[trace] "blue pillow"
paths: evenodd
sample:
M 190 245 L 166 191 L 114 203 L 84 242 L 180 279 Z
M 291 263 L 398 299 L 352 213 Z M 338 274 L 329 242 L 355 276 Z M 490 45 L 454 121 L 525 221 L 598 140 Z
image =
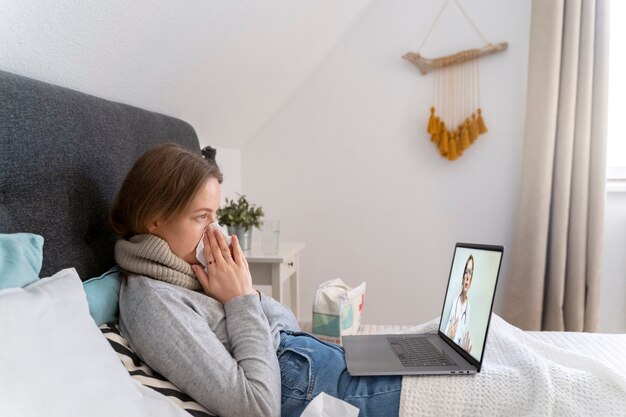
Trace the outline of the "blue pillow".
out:
M 83 285 L 86 295 L 90 313 L 97 325 L 118 321 L 119 308 L 118 304 L 121 282 L 120 269 L 116 266 L 110 269 L 99 277 L 95 277 L 83 282 Z
M 38 280 L 42 265 L 43 257 L 42 251 L 44 240 L 42 236 L 29 233 L 16 233 L 12 234 L 0 234 L 0 289 L 19 287 L 23 287 Z

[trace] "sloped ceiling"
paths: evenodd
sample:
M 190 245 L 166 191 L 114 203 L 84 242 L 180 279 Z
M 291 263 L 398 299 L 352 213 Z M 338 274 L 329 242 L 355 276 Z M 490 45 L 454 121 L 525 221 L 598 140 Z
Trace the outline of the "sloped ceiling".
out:
M 313 71 L 372 0 L 262 0 L 188 0 L 184 1 L 142 0 L 129 2 L 118 0 L 102 0 L 40 2 L 33 0 L 0 0 L 0 69 L 28 76 L 103 97 L 182 118 L 194 126 L 202 143 L 227 148 L 241 148 L 281 106 Z

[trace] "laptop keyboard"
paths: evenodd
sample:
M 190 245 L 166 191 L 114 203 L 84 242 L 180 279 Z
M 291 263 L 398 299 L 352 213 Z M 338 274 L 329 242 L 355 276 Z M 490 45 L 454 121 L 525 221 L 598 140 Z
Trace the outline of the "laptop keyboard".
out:
M 424 337 L 398 336 L 391 336 L 387 338 L 392 348 L 404 367 L 444 366 L 449 366 L 456 365 L 455 361 L 451 359 L 448 355 L 437 348 L 428 338 Z

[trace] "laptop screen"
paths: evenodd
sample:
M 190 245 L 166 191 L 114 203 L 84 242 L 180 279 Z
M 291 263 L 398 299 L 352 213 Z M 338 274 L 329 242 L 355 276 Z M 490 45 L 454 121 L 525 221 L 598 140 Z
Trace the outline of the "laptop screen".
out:
M 492 308 L 496 285 L 502 257 L 502 247 L 493 247 L 482 245 L 469 245 L 457 244 L 454 255 L 439 330 L 476 360 L 480 362 L 482 358 Z

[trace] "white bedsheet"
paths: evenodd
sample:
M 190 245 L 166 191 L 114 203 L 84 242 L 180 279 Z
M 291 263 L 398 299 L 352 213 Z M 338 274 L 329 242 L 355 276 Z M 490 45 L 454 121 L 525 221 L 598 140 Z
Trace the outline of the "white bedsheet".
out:
M 588 334 L 557 332 L 524 332 L 495 315 L 492 319 L 482 370 L 479 374 L 471 376 L 446 376 L 404 377 L 400 409 L 400 417 L 431 416 L 604 416 L 626 416 L 626 335 Z M 435 332 L 438 320 L 432 321 L 409 329 L 416 332 Z

